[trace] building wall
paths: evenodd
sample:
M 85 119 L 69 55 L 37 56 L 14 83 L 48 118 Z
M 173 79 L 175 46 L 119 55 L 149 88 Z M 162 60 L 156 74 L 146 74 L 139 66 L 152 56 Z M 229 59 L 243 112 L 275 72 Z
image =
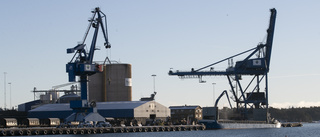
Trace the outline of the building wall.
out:
M 134 117 L 145 117 L 150 118 L 150 115 L 155 115 L 157 119 L 158 118 L 161 118 L 159 117 L 165 118 L 170 116 L 170 109 L 154 101 L 150 101 L 134 109 Z
M 182 105 L 181 109 L 175 108 L 176 109 L 171 109 L 171 117 L 174 124 L 192 124 L 192 122 L 197 122 L 197 121 L 202 119 L 202 108 L 199 106 L 194 108 L 190 107 L 190 109 L 183 106 Z
M 28 117 L 31 118 L 47 119 L 48 118 L 58 118 L 62 120 L 63 120 L 72 114 L 74 112 L 71 110 L 67 110 L 65 111 L 46 111 L 30 112 L 28 113 Z
M 203 107 L 203 119 L 208 119 L 215 120 L 219 119 L 218 114 L 218 107 Z
M 33 100 L 35 101 L 26 102 L 28 103 L 19 104 L 18 107 L 18 111 L 23 111 L 27 112 L 28 111 L 32 109 L 30 108 L 34 105 L 41 104 L 41 101 L 39 100 Z
M 116 109 L 99 110 L 98 111 L 99 114 L 104 117 L 120 118 L 133 118 L 133 109 L 118 109 L 114 108 Z
M 162 105 L 154 101 L 150 101 L 140 106 L 135 108 L 134 111 L 134 118 L 140 122 L 143 124 L 141 125 L 146 125 L 148 120 L 155 119 L 160 119 L 164 121 L 169 117 L 170 117 L 170 110 L 169 108 Z
M 129 64 L 108 64 L 104 66 L 104 69 L 102 73 L 97 73 L 91 76 L 89 76 L 89 101 L 105 102 L 124 101 L 132 101 L 132 89 L 131 80 L 132 76 L 131 71 L 131 65 Z
M 199 120 L 203 119 L 202 108 L 201 107 L 197 107 L 195 110 L 195 119 Z

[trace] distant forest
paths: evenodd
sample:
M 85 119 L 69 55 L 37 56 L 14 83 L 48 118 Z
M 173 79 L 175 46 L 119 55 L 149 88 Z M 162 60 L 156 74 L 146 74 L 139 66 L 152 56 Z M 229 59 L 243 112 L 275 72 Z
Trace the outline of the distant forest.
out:
M 271 113 L 271 117 L 281 121 L 282 122 L 306 122 L 319 121 L 320 119 L 320 107 L 300 108 L 296 108 L 292 107 L 292 108 L 281 109 L 275 108 L 269 108 L 269 112 Z

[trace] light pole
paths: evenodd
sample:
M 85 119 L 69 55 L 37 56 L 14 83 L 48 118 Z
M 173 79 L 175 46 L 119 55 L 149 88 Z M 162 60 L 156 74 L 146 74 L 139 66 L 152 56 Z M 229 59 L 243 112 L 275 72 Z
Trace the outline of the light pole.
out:
M 152 99 L 153 97 L 153 102 L 154 100 L 154 96 L 156 95 L 155 86 L 155 79 L 156 75 L 154 74 L 150 76 L 154 77 L 153 78 L 153 85 L 154 91 Z M 157 112 L 157 110 L 156 105 L 155 107 L 155 116 Z
M 10 105 L 9 110 L 12 106 L 12 105 L 11 102 L 12 104 L 11 97 L 11 84 L 13 83 L 9 82 L 8 84 L 10 85 Z
M 150 76 L 154 77 L 153 78 L 153 83 L 154 93 L 155 91 L 155 79 L 156 75 L 154 74 Z
M 6 76 L 7 72 L 4 72 L 4 110 L 6 110 Z
M 213 105 L 215 105 L 215 84 L 217 83 L 212 83 L 213 87 Z

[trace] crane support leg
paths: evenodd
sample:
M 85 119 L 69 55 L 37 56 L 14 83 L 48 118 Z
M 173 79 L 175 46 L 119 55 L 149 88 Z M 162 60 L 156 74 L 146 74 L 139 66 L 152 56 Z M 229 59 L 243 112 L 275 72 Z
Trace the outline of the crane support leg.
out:
M 88 81 L 88 76 L 87 75 L 84 75 L 80 76 L 81 91 L 81 100 L 87 100 L 88 98 L 88 92 L 87 94 L 88 90 L 88 85 L 87 87 L 88 83 L 87 85 Z
M 229 83 L 230 86 L 234 97 L 235 97 L 235 100 L 236 104 L 238 110 L 239 107 L 239 101 L 236 93 L 234 89 L 234 85 L 233 87 L 232 82 L 229 75 L 227 75 L 227 76 Z

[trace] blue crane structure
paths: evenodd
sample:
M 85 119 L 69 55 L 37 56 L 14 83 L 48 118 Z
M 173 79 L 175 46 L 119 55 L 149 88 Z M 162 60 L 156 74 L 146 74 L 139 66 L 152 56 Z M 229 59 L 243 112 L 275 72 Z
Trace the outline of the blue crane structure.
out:
M 274 9 L 270 9 L 271 14 L 270 18 L 269 27 L 267 30 L 267 38 L 265 43 L 260 43 L 255 47 L 230 57 L 224 59 L 196 70 L 192 68 L 191 71 L 174 71 L 170 70 L 168 75 L 175 75 L 181 78 L 199 78 L 200 82 L 202 82 L 202 76 L 227 76 L 228 81 L 231 88 L 230 92 L 232 93 L 233 97 L 231 98 L 236 104 L 237 111 L 241 113 L 240 118 L 244 120 L 248 119 L 248 112 L 251 109 L 259 109 L 263 108 L 268 110 L 268 74 L 270 67 L 270 63 L 275 24 L 277 11 L 273 8 Z M 211 67 L 222 62 L 229 61 L 236 57 L 246 53 L 250 53 L 246 58 L 240 61 L 237 61 L 233 67 L 233 63 L 224 71 L 215 71 Z M 245 88 L 241 83 L 242 76 L 250 76 L 251 80 Z M 265 91 L 260 91 L 260 86 L 263 82 L 263 79 L 265 82 Z M 220 97 L 216 100 L 219 101 L 222 95 L 225 94 L 225 90 Z M 210 67 L 210 70 L 204 70 Z M 255 58 L 254 55 L 258 55 Z
M 103 72 L 103 65 L 97 64 L 93 62 L 94 53 L 96 49 L 96 44 L 99 30 L 100 26 L 101 28 L 105 42 L 104 44 L 105 48 L 112 48 L 108 40 L 106 15 L 102 12 L 101 12 L 99 6 L 92 11 L 93 15 L 89 20 L 89 25 L 86 31 L 83 41 L 73 48 L 67 49 L 67 53 L 75 53 L 73 57 L 70 62 L 66 66 L 66 71 L 69 77 L 69 82 L 76 82 L 76 76 L 80 76 L 81 96 L 81 100 L 70 101 L 70 108 L 72 108 L 74 112 L 73 114 L 69 116 L 66 120 L 69 121 L 104 121 L 104 118 L 97 113 L 96 106 L 96 102 L 88 102 L 88 76 L 92 75 L 98 72 Z M 85 42 L 89 33 L 91 27 L 94 29 L 93 36 L 90 49 L 87 52 Z M 105 27 L 104 25 L 105 22 Z

